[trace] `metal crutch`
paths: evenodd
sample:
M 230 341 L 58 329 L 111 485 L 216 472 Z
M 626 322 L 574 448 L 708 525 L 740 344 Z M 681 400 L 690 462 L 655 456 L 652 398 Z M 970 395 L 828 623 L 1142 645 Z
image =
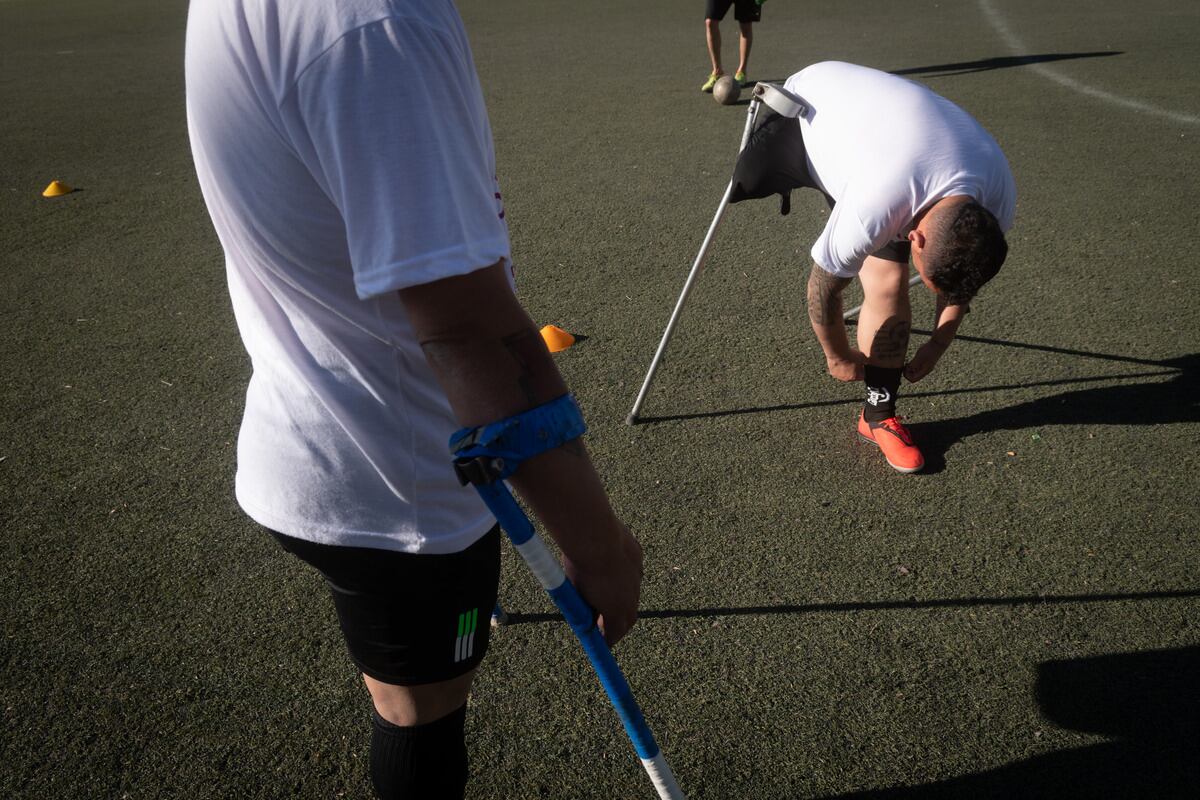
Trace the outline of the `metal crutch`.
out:
M 722 198 L 683 288 L 632 409 L 626 419 L 628 425 L 637 423 L 638 415 L 688 297 L 703 267 L 707 253 L 727 206 L 733 186 L 732 178 Z M 796 118 L 805 112 L 805 106 L 800 99 L 781 87 L 766 83 L 756 83 L 747 113 L 747 119 L 739 147 L 739 155 L 748 142 L 760 105 L 764 103 L 781 116 Z

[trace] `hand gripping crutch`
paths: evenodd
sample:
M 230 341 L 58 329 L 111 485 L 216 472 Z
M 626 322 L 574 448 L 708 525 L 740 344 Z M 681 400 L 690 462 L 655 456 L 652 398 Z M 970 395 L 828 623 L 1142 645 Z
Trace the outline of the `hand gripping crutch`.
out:
M 703 267 L 707 253 L 727 206 L 733 187 L 732 178 L 722 198 L 676 304 L 633 407 L 626 419 L 628 425 L 636 424 L 640 411 L 687 299 Z M 748 107 L 746 122 L 739 147 L 739 155 L 749 140 L 760 105 L 764 103 L 782 116 L 794 118 L 804 113 L 805 108 L 800 99 L 780 87 L 765 83 L 757 83 L 754 88 L 751 101 Z
M 565 575 L 510 492 L 503 479 L 512 475 L 524 460 L 580 437 L 587 429 L 574 398 L 568 394 L 546 404 L 487 426 L 460 430 L 450 438 L 450 448 L 455 457 L 455 469 L 462 483 L 472 483 L 516 548 L 555 603 L 578 638 L 653 783 L 661 800 L 686 800 L 648 726 L 628 684 L 596 624 L 596 615 Z

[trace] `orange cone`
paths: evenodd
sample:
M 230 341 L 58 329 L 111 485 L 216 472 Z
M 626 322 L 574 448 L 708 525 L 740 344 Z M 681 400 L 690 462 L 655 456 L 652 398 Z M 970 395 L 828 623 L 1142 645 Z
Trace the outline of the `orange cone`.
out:
M 55 197 L 75 192 L 74 188 L 58 180 L 53 180 L 41 194 L 45 197 Z
M 545 325 L 540 332 L 550 352 L 555 353 L 566 349 L 573 345 L 576 341 L 574 336 L 556 325 Z

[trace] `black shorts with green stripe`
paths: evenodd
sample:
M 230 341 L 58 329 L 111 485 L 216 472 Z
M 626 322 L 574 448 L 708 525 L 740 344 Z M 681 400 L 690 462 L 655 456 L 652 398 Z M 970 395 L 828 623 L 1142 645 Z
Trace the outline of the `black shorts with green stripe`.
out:
M 342 633 L 353 661 L 363 673 L 382 682 L 397 685 L 417 685 L 448 680 L 468 672 L 480 663 L 489 644 L 490 616 L 497 599 L 500 564 L 500 531 L 497 525 L 470 547 L 458 553 L 430 555 L 319 544 L 272 532 L 283 548 L 314 567 L 324 578 L 332 594 Z

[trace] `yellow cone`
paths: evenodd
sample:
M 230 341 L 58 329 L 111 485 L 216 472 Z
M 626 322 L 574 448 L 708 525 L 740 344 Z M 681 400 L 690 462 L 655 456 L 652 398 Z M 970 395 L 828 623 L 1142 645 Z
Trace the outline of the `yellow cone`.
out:
M 540 332 L 550 352 L 555 353 L 567 349 L 575 343 L 575 337 L 571 334 L 559 327 L 554 325 L 545 325 Z
M 67 194 L 73 192 L 74 188 L 58 180 L 53 180 L 42 193 L 44 197 L 55 197 Z

